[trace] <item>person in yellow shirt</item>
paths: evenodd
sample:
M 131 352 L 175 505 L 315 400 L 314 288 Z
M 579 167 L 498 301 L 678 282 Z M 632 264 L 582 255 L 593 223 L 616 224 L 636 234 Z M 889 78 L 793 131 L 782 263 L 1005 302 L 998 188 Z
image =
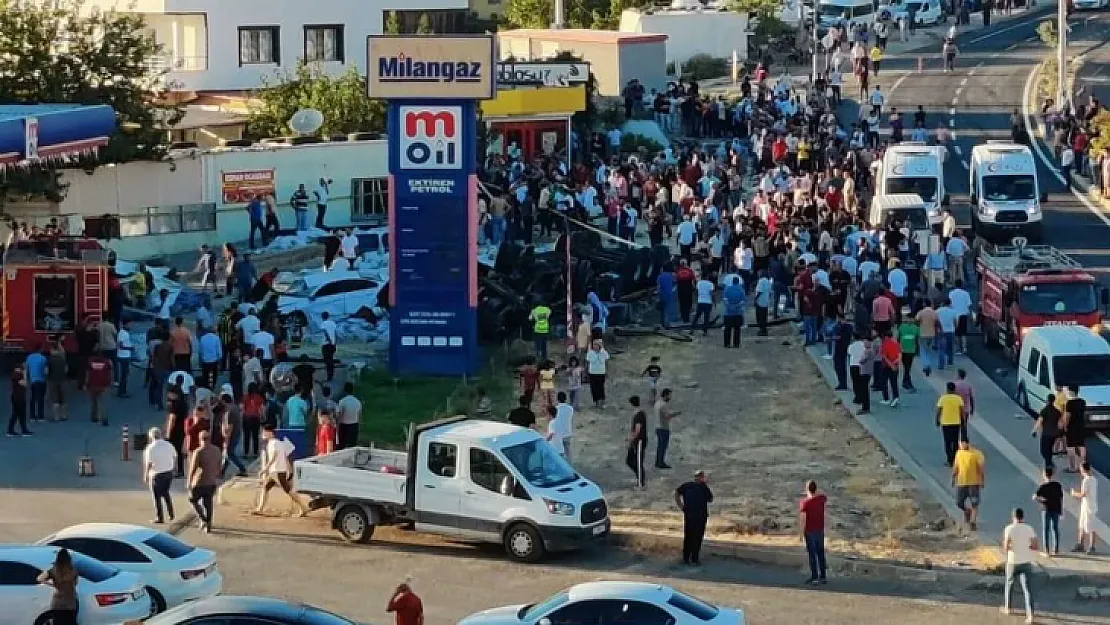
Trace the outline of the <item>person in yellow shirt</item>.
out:
M 883 50 L 876 44 L 870 49 L 870 58 L 872 69 L 872 74 L 877 77 L 883 57 Z
M 966 409 L 962 397 L 957 393 L 955 383 L 949 381 L 946 386 L 946 393 L 939 398 L 936 407 L 936 424 L 941 429 L 943 438 L 946 458 L 946 466 L 952 466 L 957 451 L 960 438 L 961 427 L 966 419 Z
M 811 159 L 812 145 L 809 140 L 808 135 L 803 135 L 798 144 L 798 170 L 803 172 L 810 171 L 811 167 L 810 163 Z
M 959 450 L 956 454 L 952 470 L 952 484 L 956 489 L 957 506 L 963 511 L 966 523 L 973 532 L 977 529 L 978 508 L 980 503 L 981 491 L 985 486 L 985 457 L 980 450 L 972 448 L 968 440 L 964 439 L 959 442 Z

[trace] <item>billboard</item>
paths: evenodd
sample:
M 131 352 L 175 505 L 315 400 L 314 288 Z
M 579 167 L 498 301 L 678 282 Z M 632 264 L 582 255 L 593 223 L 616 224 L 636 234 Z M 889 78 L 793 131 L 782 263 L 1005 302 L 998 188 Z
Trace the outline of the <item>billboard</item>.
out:
M 401 99 L 437 100 L 444 99 L 473 100 L 492 99 L 495 94 L 496 70 L 495 59 L 495 46 L 493 36 L 404 36 L 372 35 L 367 37 L 367 93 L 369 97 L 394 100 Z
M 265 197 L 269 195 L 276 195 L 276 177 L 274 169 L 261 170 L 221 171 L 221 196 L 223 204 L 244 204 L 249 202 L 255 197 Z
M 499 88 L 511 88 L 521 86 L 546 86 L 563 87 L 575 85 L 584 85 L 589 81 L 590 67 L 588 63 L 565 62 L 538 62 L 502 62 L 498 64 L 498 71 L 497 82 Z

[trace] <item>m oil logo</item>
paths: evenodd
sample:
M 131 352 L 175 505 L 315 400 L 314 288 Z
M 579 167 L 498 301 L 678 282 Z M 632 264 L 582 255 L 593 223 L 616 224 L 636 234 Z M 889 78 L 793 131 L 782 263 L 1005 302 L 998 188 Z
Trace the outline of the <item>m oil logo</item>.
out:
M 457 106 L 434 107 L 416 106 L 401 106 L 399 110 L 400 122 L 400 166 L 402 170 L 454 170 L 462 168 L 462 108 Z

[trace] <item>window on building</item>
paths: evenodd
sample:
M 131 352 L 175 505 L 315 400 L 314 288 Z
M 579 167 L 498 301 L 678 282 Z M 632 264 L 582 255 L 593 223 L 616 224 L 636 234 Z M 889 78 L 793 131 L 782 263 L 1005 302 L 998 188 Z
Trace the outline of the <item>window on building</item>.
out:
M 343 26 L 339 25 L 315 25 L 304 27 L 304 57 L 307 62 L 317 61 L 344 62 L 344 49 Z
M 280 28 L 276 26 L 251 26 L 239 28 L 239 45 L 240 65 L 257 64 L 280 64 Z
M 214 203 L 151 207 L 136 213 L 119 215 L 119 237 L 126 237 L 193 232 L 216 231 L 216 209 Z
M 352 221 L 381 221 L 386 218 L 388 210 L 388 194 L 389 190 L 387 178 L 352 179 Z

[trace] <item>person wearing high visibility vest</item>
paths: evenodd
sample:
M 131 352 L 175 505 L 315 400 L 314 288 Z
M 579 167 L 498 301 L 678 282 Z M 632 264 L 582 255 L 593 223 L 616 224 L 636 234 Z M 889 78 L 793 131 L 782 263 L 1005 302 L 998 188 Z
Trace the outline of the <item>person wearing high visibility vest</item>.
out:
M 533 337 L 537 359 L 542 361 L 547 358 L 547 343 L 550 333 L 550 319 L 552 312 L 550 308 L 543 303 L 539 303 L 530 312 L 529 319 L 533 324 Z

